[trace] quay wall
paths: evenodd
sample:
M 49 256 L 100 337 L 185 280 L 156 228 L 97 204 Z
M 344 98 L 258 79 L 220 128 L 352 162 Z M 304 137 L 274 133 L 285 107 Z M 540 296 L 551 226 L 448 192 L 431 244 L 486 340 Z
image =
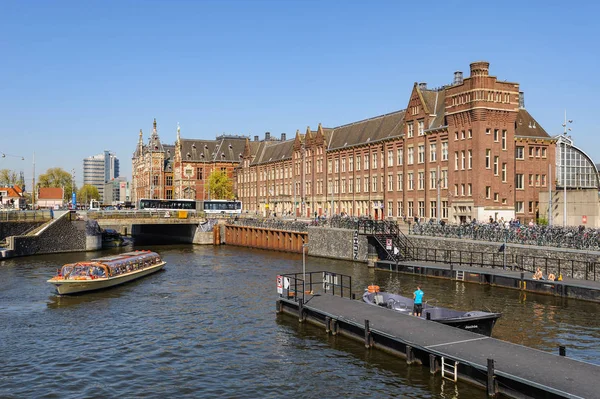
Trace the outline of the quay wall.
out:
M 2 221 L 0 224 L 0 240 L 4 240 L 8 237 L 18 235 L 22 235 L 40 226 L 46 222 L 42 221 Z
M 23 256 L 39 254 L 83 251 L 101 249 L 101 237 L 96 223 L 92 221 L 79 221 L 71 220 L 71 215 L 67 213 L 61 217 L 52 221 L 41 231 L 37 235 L 29 236 L 12 236 L 8 238 L 9 247 L 11 250 L 11 256 Z
M 573 249 L 525 245 L 509 243 L 506 247 L 506 267 L 513 269 L 521 269 L 533 272 L 537 267 L 541 267 L 545 276 L 551 273 L 558 275 L 559 271 L 565 276 L 583 280 L 591 273 L 600 269 L 600 252 Z M 409 235 L 409 240 L 415 247 L 415 257 L 419 260 L 428 260 L 447 263 L 457 263 L 468 264 L 471 258 L 475 264 L 484 263 L 489 264 L 481 266 L 491 268 L 492 262 L 497 267 L 502 265 L 503 254 L 499 251 L 502 243 L 494 242 L 487 242 L 464 239 L 432 237 Z M 457 253 L 465 252 L 460 262 Z M 480 262 L 483 256 L 484 262 Z
M 363 262 L 367 262 L 368 246 L 368 240 L 366 236 L 362 235 L 357 235 L 355 243 L 355 230 L 319 227 L 308 227 L 308 244 L 309 254 L 313 256 Z

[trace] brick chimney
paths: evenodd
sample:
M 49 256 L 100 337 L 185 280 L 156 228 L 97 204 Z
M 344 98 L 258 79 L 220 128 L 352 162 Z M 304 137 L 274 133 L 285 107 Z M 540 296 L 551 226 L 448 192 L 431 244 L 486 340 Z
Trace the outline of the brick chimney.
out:
M 265 141 L 271 140 L 270 139 L 270 132 L 266 132 L 265 135 Z
M 257 135 L 254 136 L 254 141 L 259 141 L 259 136 Z
M 519 94 L 519 108 L 521 109 L 525 109 L 524 94 L 524 92 L 520 91 Z
M 286 141 L 286 133 L 281 133 L 281 141 Z
M 420 82 L 418 85 L 419 89 L 422 90 L 427 90 L 427 83 L 425 82 Z

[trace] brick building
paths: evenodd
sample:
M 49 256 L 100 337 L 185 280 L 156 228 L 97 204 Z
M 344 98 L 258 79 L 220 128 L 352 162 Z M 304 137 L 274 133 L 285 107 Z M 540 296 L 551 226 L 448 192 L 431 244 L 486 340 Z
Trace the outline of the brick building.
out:
M 142 129 L 140 130 L 138 144 L 132 158 L 132 172 L 131 195 L 134 204 L 142 198 L 169 199 L 194 199 L 201 200 L 209 198 L 208 176 L 215 170 L 224 171 L 233 180 L 233 169 L 238 166 L 248 138 L 244 136 L 218 136 L 216 140 L 186 139 L 181 138 L 178 126 L 175 145 L 163 144 L 158 134 L 156 119 L 154 119 L 152 134 L 144 145 Z
M 523 96 L 517 83 L 506 82 L 489 75 L 489 63 L 475 62 L 470 65 L 470 76 L 463 79 L 462 72 L 455 72 L 453 83 L 436 89 L 428 89 L 425 83 L 414 83 L 406 109 L 329 129 L 319 125 L 316 131 L 297 132 L 293 140 L 274 140 L 268 135 L 261 141 L 246 142 L 236 174 L 236 191 L 246 210 L 263 214 L 291 212 L 299 216 L 346 213 L 355 216 L 370 215 L 374 217 L 440 218 L 455 223 L 478 220 L 518 218 L 523 221 L 538 216 L 540 191 L 554 190 L 555 162 L 555 142 L 525 109 Z

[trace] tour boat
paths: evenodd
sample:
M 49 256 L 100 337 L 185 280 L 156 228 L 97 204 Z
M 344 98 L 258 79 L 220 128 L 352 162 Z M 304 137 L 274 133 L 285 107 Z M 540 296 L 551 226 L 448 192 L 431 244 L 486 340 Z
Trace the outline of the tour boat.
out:
M 131 281 L 155 272 L 163 268 L 166 263 L 157 253 L 149 251 L 133 251 L 125 253 L 64 265 L 53 278 L 47 281 L 55 286 L 58 294 L 70 294 L 79 293 L 107 288 Z
M 490 336 L 497 319 L 501 317 L 501 313 L 496 313 L 480 311 L 471 311 L 467 312 L 433 306 L 427 303 L 423 303 L 421 317 L 433 321 L 480 334 Z M 412 315 L 414 302 L 413 299 L 398 295 L 380 291 L 378 286 L 369 286 L 363 295 L 363 301 L 369 304 L 384 307 L 399 312 Z

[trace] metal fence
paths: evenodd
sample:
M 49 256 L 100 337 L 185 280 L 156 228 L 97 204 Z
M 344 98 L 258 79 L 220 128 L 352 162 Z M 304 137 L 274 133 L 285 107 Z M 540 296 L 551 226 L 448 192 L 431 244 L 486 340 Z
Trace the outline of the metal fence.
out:
M 5 221 L 11 222 L 20 221 L 47 221 L 53 218 L 50 210 L 4 210 L 0 212 L 0 222 Z
M 594 229 L 581 227 L 564 227 L 533 225 L 535 226 L 515 225 L 503 226 L 499 224 L 471 224 L 455 225 L 431 223 L 414 224 L 408 233 L 414 235 L 455 238 L 464 238 L 473 240 L 503 243 L 503 242 L 530 245 L 544 246 L 560 248 L 569 248 L 589 250 L 600 250 L 600 229 Z

